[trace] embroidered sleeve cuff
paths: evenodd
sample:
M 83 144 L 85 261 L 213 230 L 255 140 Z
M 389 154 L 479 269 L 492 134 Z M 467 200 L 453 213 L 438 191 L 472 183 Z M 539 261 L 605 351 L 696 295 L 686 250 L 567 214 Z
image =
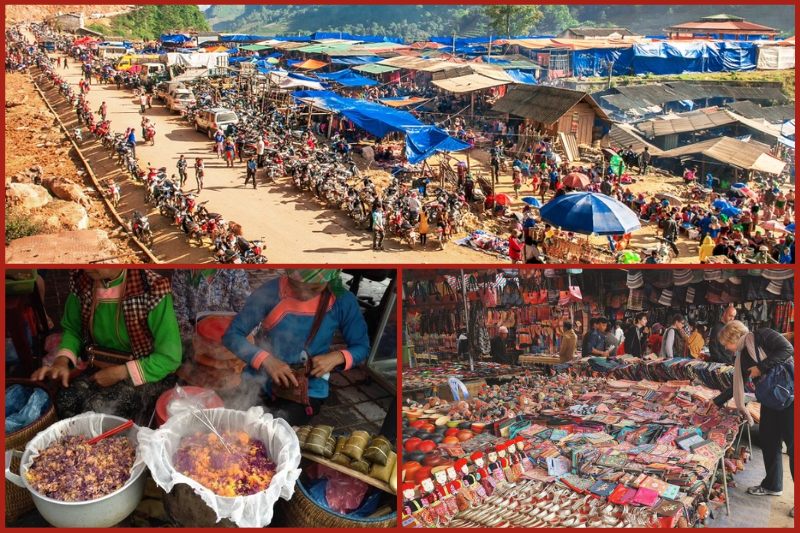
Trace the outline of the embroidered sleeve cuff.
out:
M 74 367 L 77 366 L 77 358 L 75 354 L 70 350 L 65 348 L 61 348 L 57 353 L 53 361 L 59 357 L 63 357 L 67 358 Z
M 353 360 L 352 355 L 349 350 L 341 350 L 341 352 L 344 356 L 345 362 L 344 370 L 349 370 L 353 365 Z
M 134 360 L 126 363 L 126 366 L 132 382 L 134 386 L 139 386 L 145 383 L 144 377 L 138 362 Z
M 256 369 L 259 369 L 263 363 L 270 355 L 267 351 L 261 351 L 257 353 L 251 362 L 251 366 Z

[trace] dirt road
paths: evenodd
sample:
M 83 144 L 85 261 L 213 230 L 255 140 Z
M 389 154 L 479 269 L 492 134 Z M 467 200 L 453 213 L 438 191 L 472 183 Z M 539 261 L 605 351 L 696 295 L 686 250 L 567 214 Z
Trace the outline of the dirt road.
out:
M 192 163 L 196 157 L 204 157 L 206 165 L 205 187 L 198 201 L 208 201 L 208 208 L 243 226 L 245 236 L 252 239 L 264 237 L 267 247 L 265 254 L 271 263 L 385 264 L 390 263 L 483 263 L 498 262 L 494 257 L 449 243 L 444 251 L 438 251 L 432 242 L 427 249 L 410 250 L 406 246 L 387 238 L 385 252 L 372 251 L 372 234 L 355 229 L 351 220 L 341 212 L 324 208 L 307 194 L 295 192 L 288 177 L 270 185 L 260 183 L 257 190 L 244 186 L 245 164 L 237 162 L 234 168 L 226 168 L 224 162 L 211 152 L 212 146 L 205 134 L 196 132 L 181 116 L 170 113 L 161 105 L 155 103 L 145 114 L 155 122 L 157 134 L 154 146 L 137 145 L 137 154 L 141 165 L 165 166 L 170 174 L 177 173 L 176 162 L 181 153 Z M 164 262 L 196 263 L 212 261 L 210 249 L 188 245 L 180 232 L 144 203 L 144 188 L 126 179 L 99 143 L 86 142 L 84 151 L 99 178 L 114 178 L 122 187 L 121 213 L 128 218 L 135 209 L 147 212 L 156 235 L 154 253 Z M 93 85 L 88 95 L 91 106 L 96 111 L 105 100 L 113 131 L 123 131 L 128 127 L 136 127 L 138 139 L 141 135 L 139 106 L 130 90 L 117 90 L 115 85 Z M 53 89 L 46 94 L 60 114 L 69 118 L 69 124 L 75 123 L 75 114 Z M 68 69 L 62 73 L 70 83 L 77 86 L 80 76 L 78 65 L 72 60 Z M 194 182 L 191 167 L 189 181 Z

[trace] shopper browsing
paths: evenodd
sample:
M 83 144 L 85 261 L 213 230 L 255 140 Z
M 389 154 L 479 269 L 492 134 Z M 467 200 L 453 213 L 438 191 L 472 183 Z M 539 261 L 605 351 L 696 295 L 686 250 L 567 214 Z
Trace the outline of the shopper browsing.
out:
M 745 406 L 744 387 L 745 379 L 755 380 L 768 374 L 776 366 L 786 361 L 793 361 L 794 349 L 791 343 L 778 332 L 768 328 L 762 328 L 752 333 L 741 321 L 733 320 L 726 324 L 719 333 L 719 342 L 730 352 L 735 355 L 733 386 L 715 398 L 714 403 L 718 406 L 722 406 L 733 396 L 737 410 L 743 414 L 752 426 L 754 420 Z M 748 494 L 759 496 L 780 496 L 783 488 L 782 443 L 786 444 L 792 478 L 794 478 L 794 402 L 783 410 L 775 410 L 762 403 L 760 414 L 760 440 L 766 474 L 761 484 L 747 488 Z M 794 506 L 789 514 L 794 517 Z

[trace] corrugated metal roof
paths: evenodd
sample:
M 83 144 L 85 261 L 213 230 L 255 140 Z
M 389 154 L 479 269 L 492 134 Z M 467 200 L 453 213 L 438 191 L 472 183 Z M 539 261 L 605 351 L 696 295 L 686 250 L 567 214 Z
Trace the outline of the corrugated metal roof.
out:
M 708 84 L 677 81 L 659 84 L 620 86 L 613 89 L 618 94 L 607 94 L 598 96 L 599 100 L 619 109 L 624 110 L 642 109 L 654 106 L 661 106 L 667 103 L 685 100 L 698 100 L 724 97 L 739 100 L 756 100 L 780 102 L 785 102 L 786 98 L 779 87 L 744 87 L 713 83 Z
M 668 31 L 679 31 L 688 30 L 696 32 L 701 30 L 705 32 L 718 33 L 728 33 L 736 31 L 764 31 L 765 33 L 776 32 L 774 28 L 746 21 L 697 21 L 693 22 L 688 22 L 672 26 L 665 29 Z
M 591 106 L 599 117 L 608 120 L 608 116 L 588 93 L 560 88 L 535 85 L 518 85 L 510 89 L 507 94 L 503 97 L 493 106 L 493 110 L 535 120 L 544 124 L 553 124 L 577 104 L 584 101 Z
M 508 84 L 510 82 L 493 79 L 479 74 L 468 74 L 468 75 L 445 79 L 433 80 L 432 83 L 444 90 L 454 93 L 463 93 L 490 88 Z
M 795 105 L 789 105 L 763 107 L 751 101 L 739 101 L 727 105 L 728 108 L 734 112 L 749 119 L 764 119 L 773 124 L 780 124 L 795 117 Z
M 637 124 L 636 128 L 646 137 L 651 139 L 668 135 L 711 129 L 736 123 L 736 119 L 730 116 L 726 111 L 715 108 L 710 108 L 706 110 L 699 110 L 670 117 L 658 118 L 644 121 Z
M 747 170 L 756 170 L 776 174 L 780 174 L 785 166 L 784 162 L 771 156 L 762 148 L 757 145 L 744 142 L 728 137 L 717 138 L 663 152 L 660 157 L 673 158 L 701 154 L 717 161 Z
M 610 147 L 617 149 L 628 148 L 630 145 L 634 151 L 638 152 L 643 150 L 645 146 L 649 148 L 650 153 L 654 156 L 660 155 L 662 150 L 643 139 L 631 126 L 624 124 L 613 124 L 608 134 L 608 139 Z

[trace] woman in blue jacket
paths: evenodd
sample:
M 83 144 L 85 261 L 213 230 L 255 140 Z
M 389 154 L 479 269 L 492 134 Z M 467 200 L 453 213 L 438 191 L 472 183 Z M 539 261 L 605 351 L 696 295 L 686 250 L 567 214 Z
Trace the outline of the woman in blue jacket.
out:
M 292 425 L 305 425 L 318 410 L 329 393 L 328 375 L 335 370 L 346 370 L 364 361 L 369 353 L 369 340 L 366 322 L 361 313 L 356 297 L 345 288 L 340 278 L 340 270 L 326 269 L 287 270 L 285 275 L 264 284 L 251 295 L 223 337 L 223 344 L 247 364 L 246 373 L 251 375 L 266 374 L 265 394 L 267 405 L 274 416 L 286 419 Z M 293 370 L 304 364 L 308 360 L 308 397 L 303 393 L 304 385 Z M 336 331 L 341 332 L 347 348 L 331 351 L 331 344 Z M 299 394 L 295 401 L 285 399 L 287 389 L 293 389 Z M 254 344 L 246 338 L 257 327 Z M 276 389 L 283 392 L 280 398 L 276 397 Z

